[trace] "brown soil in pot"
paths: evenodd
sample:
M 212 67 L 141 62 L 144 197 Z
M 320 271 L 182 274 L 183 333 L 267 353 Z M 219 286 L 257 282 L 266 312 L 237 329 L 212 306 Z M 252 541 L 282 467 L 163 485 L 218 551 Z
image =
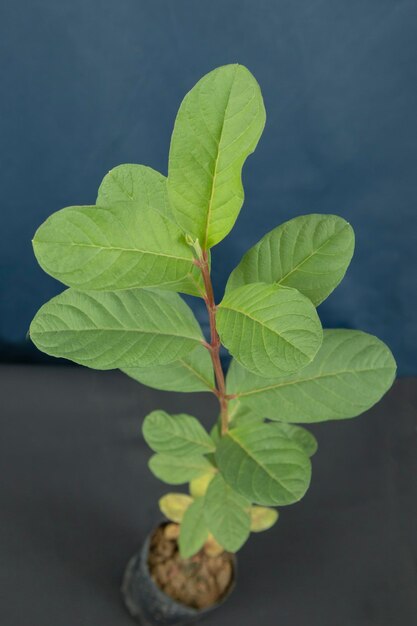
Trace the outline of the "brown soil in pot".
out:
M 224 552 L 216 556 L 210 556 L 202 550 L 189 559 L 181 559 L 177 545 L 178 525 L 173 523 L 157 528 L 151 538 L 148 561 L 149 568 L 152 578 L 162 591 L 176 601 L 196 609 L 203 609 L 219 602 L 228 591 L 233 580 L 233 557 L 230 553 Z

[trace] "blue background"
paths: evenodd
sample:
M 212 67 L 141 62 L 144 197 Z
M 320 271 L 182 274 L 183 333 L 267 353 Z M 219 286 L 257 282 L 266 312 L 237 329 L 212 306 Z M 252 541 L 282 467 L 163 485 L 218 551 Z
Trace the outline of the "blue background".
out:
M 247 198 L 234 232 L 213 251 L 215 286 L 219 297 L 228 275 L 246 248 L 279 223 L 302 213 L 317 212 L 340 214 L 354 225 L 357 238 L 356 254 L 344 281 L 319 310 L 324 326 L 359 328 L 378 335 L 390 345 L 399 363 L 401 374 L 416 374 L 417 242 L 417 2 L 402 0 L 117 0 L 20 0 L 3 7 L 0 30 L 1 70 L 0 160 L 2 232 L 0 290 L 0 347 L 2 360 L 36 360 L 42 358 L 25 338 L 31 318 L 39 306 L 63 288 L 37 267 L 29 244 L 36 227 L 52 212 L 67 205 L 94 203 L 99 182 L 109 168 L 124 162 L 144 163 L 166 173 L 170 135 L 176 111 L 185 92 L 206 72 L 225 63 L 238 62 L 248 66 L 261 84 L 267 111 L 267 125 L 256 153 L 248 161 L 243 174 Z M 203 320 L 203 311 L 195 301 L 197 314 Z

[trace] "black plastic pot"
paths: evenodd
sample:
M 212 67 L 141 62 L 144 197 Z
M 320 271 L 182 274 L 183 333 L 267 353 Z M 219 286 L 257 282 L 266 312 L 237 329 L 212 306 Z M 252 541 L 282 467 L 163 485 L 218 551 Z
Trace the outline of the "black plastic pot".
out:
M 176 602 L 167 595 L 155 584 L 150 575 L 148 565 L 148 555 L 151 536 L 148 536 L 141 550 L 129 560 L 124 576 L 121 589 L 126 607 L 132 616 L 143 626 L 180 626 L 195 623 L 205 615 L 214 611 L 228 598 L 235 586 L 236 578 L 236 560 L 233 561 L 233 581 L 226 593 L 217 604 L 202 610 L 195 609 Z

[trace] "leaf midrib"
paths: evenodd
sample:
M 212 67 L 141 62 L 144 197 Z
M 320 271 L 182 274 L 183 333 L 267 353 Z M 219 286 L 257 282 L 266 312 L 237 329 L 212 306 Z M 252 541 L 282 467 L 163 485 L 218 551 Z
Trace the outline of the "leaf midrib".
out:
M 135 200 L 134 199 L 134 195 L 129 193 L 122 183 L 116 175 L 114 169 L 113 169 L 108 172 L 108 175 L 114 182 L 124 194 L 128 197 L 129 201 Z
M 231 430 L 228 435 L 232 441 L 241 448 L 243 452 L 253 460 L 273 481 L 278 484 L 284 489 L 288 492 L 297 500 L 299 496 L 295 493 L 289 488 L 285 486 L 283 482 L 268 470 L 267 467 L 256 458 L 244 445 L 239 439 L 234 437 Z
M 347 225 L 344 225 L 339 231 L 332 233 L 332 235 L 316 249 L 304 258 L 288 272 L 278 280 L 275 281 L 275 284 L 281 284 L 290 276 L 295 272 L 300 269 L 301 266 L 314 256 L 334 238 L 347 228 Z
M 282 341 L 289 345 L 292 349 L 300 353 L 305 357 L 310 358 L 310 356 L 303 351 L 296 345 L 292 343 L 284 337 L 283 337 L 281 333 L 267 325 L 267 324 L 260 321 L 246 312 L 241 310 L 238 308 L 221 304 L 220 307 L 221 309 L 226 310 L 233 312 L 238 313 L 248 318 L 279 337 Z
M 205 230 L 204 235 L 204 240 L 202 244 L 203 249 L 207 249 L 208 234 L 214 196 L 215 185 L 217 174 L 218 165 L 220 156 L 220 147 L 223 135 L 225 124 L 227 111 L 229 106 L 232 90 L 235 82 L 237 71 L 239 66 L 236 65 L 232 81 L 231 80 L 230 88 L 224 113 L 218 141 L 217 144 L 217 151 L 212 178 L 212 184 L 210 196 L 207 209 Z
M 206 380 L 203 375 L 202 375 L 195 369 L 190 365 L 183 360 L 184 359 L 179 359 L 179 361 L 184 367 L 190 371 L 199 379 L 206 384 L 206 385 L 209 389 L 213 389 L 214 388 L 211 381 Z
M 296 379 L 298 380 L 277 384 L 276 384 L 245 392 L 237 393 L 236 396 L 241 397 L 250 395 L 254 395 L 259 393 L 293 385 L 312 381 L 316 380 L 320 380 L 324 378 L 330 378 L 345 374 L 358 374 L 373 371 L 390 370 L 390 368 L 386 366 L 387 367 L 375 368 L 368 368 L 352 370 L 343 370 L 339 371 L 308 378 Z
M 156 251 L 143 250 L 139 248 L 126 248 L 118 246 L 108 246 L 102 245 L 90 244 L 71 242 L 66 242 L 54 241 L 53 243 L 49 242 L 41 241 L 34 238 L 34 244 L 53 245 L 72 246 L 82 248 L 89 248 L 122 252 L 132 252 L 151 255 L 156 256 L 166 257 L 172 259 L 182 260 L 192 263 L 192 257 L 183 257 L 175 255 L 168 254 Z
M 106 332 L 113 332 L 117 333 L 124 332 L 130 332 L 144 334 L 148 334 L 167 337 L 179 337 L 196 341 L 203 344 L 203 339 L 182 334 L 170 333 L 166 333 L 162 332 L 138 329 L 122 328 L 118 329 L 114 328 L 99 328 L 93 327 L 95 328 L 71 329 L 33 331 L 31 335 L 51 334 L 56 333 L 60 334 L 67 333 L 75 333 L 90 332 L 94 331 L 99 332 L 105 331 Z
M 210 441 L 203 441 L 197 437 L 193 439 L 188 433 L 182 433 L 178 434 L 173 428 L 169 433 L 169 428 L 167 428 L 167 432 L 172 436 L 188 443 L 194 444 L 204 448 L 208 450 L 208 452 L 214 452 L 215 448 L 214 444 Z M 197 454 L 207 454 L 205 453 L 194 453 Z M 165 453 L 169 455 L 169 452 Z

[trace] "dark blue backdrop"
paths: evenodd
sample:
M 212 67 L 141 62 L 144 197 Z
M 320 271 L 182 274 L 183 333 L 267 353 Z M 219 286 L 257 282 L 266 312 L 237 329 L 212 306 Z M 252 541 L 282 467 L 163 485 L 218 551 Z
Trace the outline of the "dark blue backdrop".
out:
M 39 306 L 62 288 L 36 266 L 29 243 L 36 227 L 53 211 L 68 205 L 93 203 L 100 180 L 109 168 L 124 162 L 144 163 L 166 173 L 170 134 L 179 101 L 200 76 L 218 65 L 233 62 L 245 64 L 255 74 L 263 90 L 268 119 L 262 140 L 244 170 L 246 201 L 234 232 L 213 251 L 215 285 L 219 294 L 229 273 L 245 249 L 278 223 L 307 212 L 338 213 L 350 221 L 357 232 L 357 252 L 344 282 L 319 309 L 324 325 L 360 328 L 380 336 L 391 346 L 399 362 L 401 374 L 417 374 L 415 310 L 417 306 L 416 170 L 417 155 L 417 3 L 413 0 L 117 0 L 20 0 L 3 7 L 0 42 L 2 54 L 1 139 L 1 207 L 2 214 L 0 339 L 3 359 L 36 359 L 36 350 L 24 339 L 30 320 Z

